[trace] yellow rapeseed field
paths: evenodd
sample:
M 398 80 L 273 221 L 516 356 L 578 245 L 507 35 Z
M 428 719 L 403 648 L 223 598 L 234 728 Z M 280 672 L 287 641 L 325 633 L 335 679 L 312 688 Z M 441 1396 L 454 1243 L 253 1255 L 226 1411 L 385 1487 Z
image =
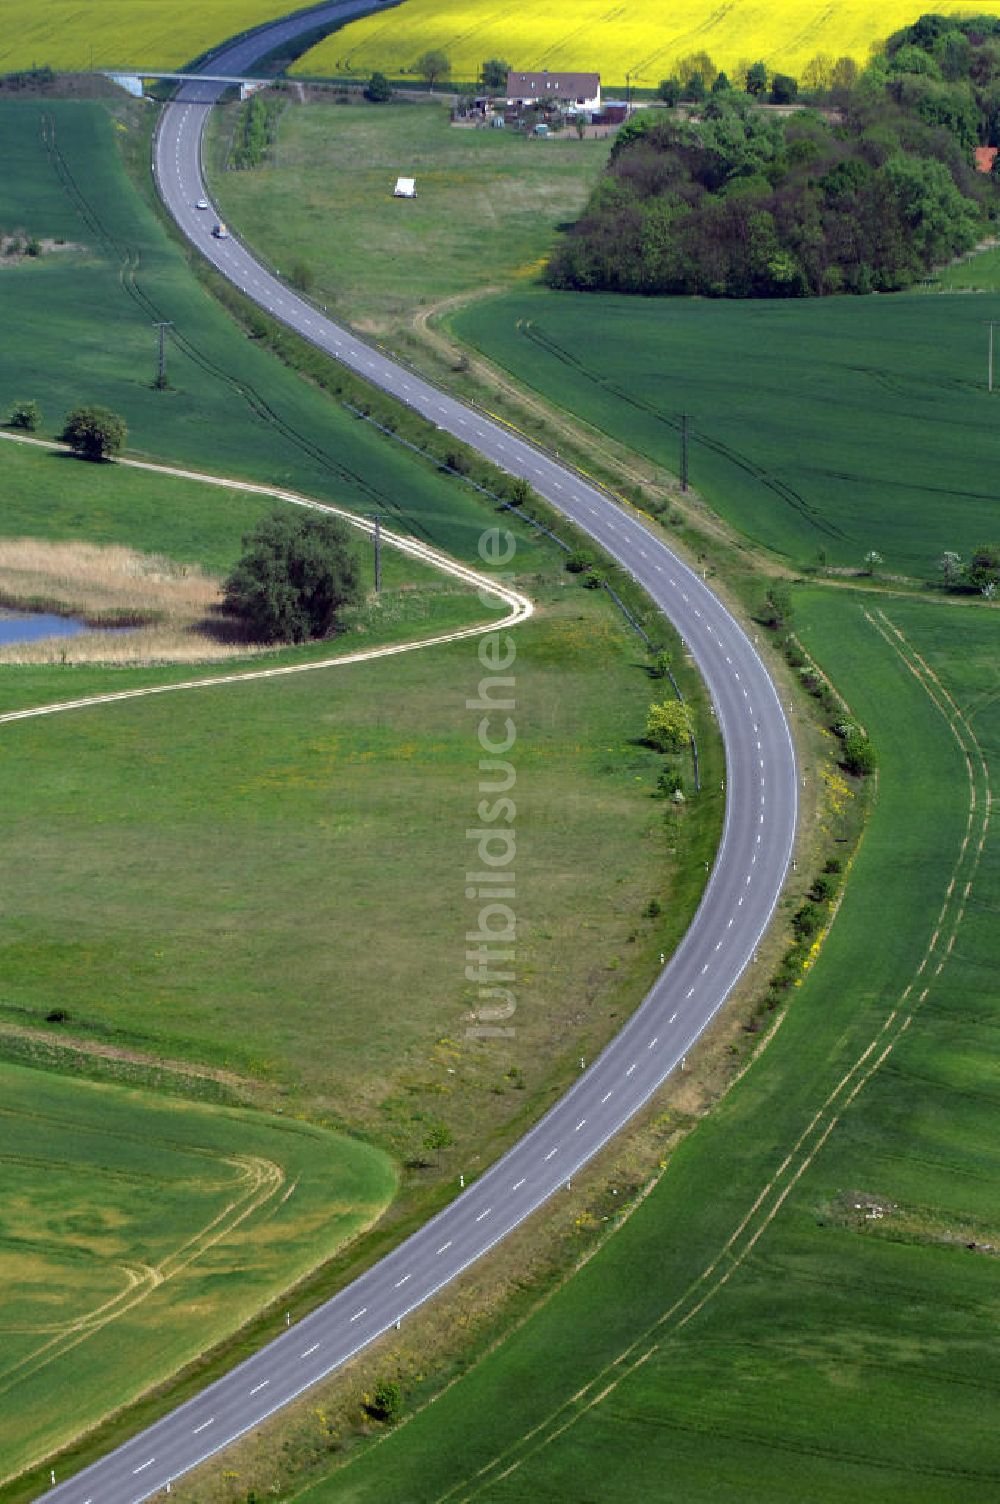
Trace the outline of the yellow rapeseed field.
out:
M 103 68 L 125 65 L 167 68 L 180 66 L 236 33 L 297 8 L 295 0 L 0 0 L 0 72 L 47 64 L 64 70 Z
M 957 15 L 1000 12 L 1000 0 L 970 6 L 969 0 L 884 0 L 877 5 L 868 0 L 741 0 L 724 5 L 715 0 L 637 0 L 620 5 L 611 0 L 555 0 L 542 7 L 503 0 L 406 0 L 401 6 L 364 19 L 331 36 L 301 59 L 296 71 L 314 74 L 367 74 L 376 68 L 394 76 L 411 70 L 422 53 L 434 47 L 447 53 L 455 80 L 474 79 L 483 60 L 499 56 L 519 69 L 598 71 L 607 85 L 624 85 L 629 74 L 633 86 L 649 88 L 670 74 L 676 59 L 705 49 L 719 67 L 735 72 L 741 62 L 765 61 L 770 67 L 797 75 L 817 53 L 866 60 L 871 45 L 928 10 Z

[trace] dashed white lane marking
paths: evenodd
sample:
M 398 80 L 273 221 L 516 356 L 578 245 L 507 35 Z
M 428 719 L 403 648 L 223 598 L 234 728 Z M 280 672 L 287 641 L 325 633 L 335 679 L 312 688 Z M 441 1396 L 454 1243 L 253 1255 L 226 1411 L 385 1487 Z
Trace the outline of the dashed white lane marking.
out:
M 703 975 L 707 972 L 708 968 L 708 963 L 706 962 L 701 969 L 701 974 Z
M 558 1145 L 548 1152 L 545 1156 L 546 1161 L 552 1158 L 558 1151 Z
M 487 1208 L 478 1215 L 475 1219 L 477 1223 L 481 1221 L 490 1214 L 492 1208 Z
M 511 1189 L 515 1191 L 526 1183 L 526 1178 L 522 1177 L 518 1182 L 517 1181 Z
M 361 1318 L 365 1313 L 366 1315 L 367 1308 L 362 1308 L 350 1318 L 351 1323 L 352 1323 Z
M 559 490 L 564 490 L 563 485 L 558 481 L 554 480 L 553 483 L 554 487 Z
M 255 1386 L 249 1393 L 252 1396 L 261 1391 L 263 1388 L 268 1387 L 270 1380 L 264 1380 Z
M 721 948 L 723 943 L 721 939 L 715 944 L 715 952 L 719 951 Z
M 436 1250 L 436 1254 L 439 1256 L 452 1246 L 452 1240 L 448 1240 L 446 1243 Z
M 586 1123 L 586 1119 L 582 1119 L 575 1127 L 574 1132 L 578 1132 Z
M 734 922 L 734 918 L 730 917 L 727 924 L 727 929 L 732 928 Z
M 408 1281 L 411 1275 L 408 1273 L 396 1282 L 394 1287 L 398 1289 L 399 1288 Z
M 669 1017 L 668 1023 L 672 1024 L 675 1020 L 677 1016 L 677 1010 Z
M 150 1466 L 155 1462 L 155 1458 L 151 1458 L 136 1468 L 132 1470 L 133 1475 L 140 1473 Z
M 749 887 L 751 883 L 751 874 L 748 874 L 746 878 L 746 886 Z
M 206 1429 L 214 1423 L 214 1417 L 208 1419 L 195 1428 L 192 1433 L 195 1436 Z
M 636 1064 L 632 1063 L 628 1068 L 626 1072 L 626 1077 L 630 1076 L 636 1068 Z
M 610 1089 L 601 1099 L 601 1103 L 602 1105 L 609 1100 L 613 1093 Z
M 738 900 L 738 906 L 743 906 L 744 900 L 744 895 L 741 895 Z M 749 883 L 749 878 L 748 881 Z
M 686 994 L 686 998 L 689 999 L 693 995 L 694 991 L 694 987 L 691 987 Z
M 319 1347 L 320 1343 L 314 1343 L 300 1355 L 303 1359 L 313 1354 Z
M 647 1050 L 651 1050 L 654 1049 L 658 1041 L 658 1037 L 654 1037 L 649 1042 L 647 1046 Z

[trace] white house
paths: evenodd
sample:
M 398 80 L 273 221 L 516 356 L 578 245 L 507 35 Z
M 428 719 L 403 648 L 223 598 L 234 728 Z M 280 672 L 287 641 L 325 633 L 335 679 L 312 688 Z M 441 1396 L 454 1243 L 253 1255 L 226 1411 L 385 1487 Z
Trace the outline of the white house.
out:
M 595 73 L 570 73 L 546 72 L 508 72 L 506 97 L 508 107 L 524 107 L 547 102 L 557 105 L 568 111 L 596 112 L 601 108 L 600 74 Z

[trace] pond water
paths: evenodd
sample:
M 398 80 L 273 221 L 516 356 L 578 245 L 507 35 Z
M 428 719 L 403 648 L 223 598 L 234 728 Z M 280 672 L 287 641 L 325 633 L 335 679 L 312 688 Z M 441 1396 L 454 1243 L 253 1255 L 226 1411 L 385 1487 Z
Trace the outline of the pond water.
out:
M 0 610 L 0 645 L 38 640 L 44 638 L 74 636 L 88 629 L 87 624 L 80 620 L 48 613 L 17 613 Z

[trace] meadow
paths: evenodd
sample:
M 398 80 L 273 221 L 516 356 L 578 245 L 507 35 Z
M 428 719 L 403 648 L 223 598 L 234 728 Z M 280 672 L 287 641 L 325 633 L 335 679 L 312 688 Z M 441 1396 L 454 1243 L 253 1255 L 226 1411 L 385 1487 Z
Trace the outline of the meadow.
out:
M 518 70 L 587 70 L 600 72 L 605 89 L 623 90 L 629 78 L 633 87 L 653 88 L 672 72 L 678 58 L 705 49 L 719 67 L 736 73 L 740 65 L 762 59 L 772 68 L 798 75 L 806 62 L 819 53 L 865 61 L 871 45 L 915 20 L 921 9 L 904 0 L 889 0 L 876 8 L 862 0 L 846 0 L 834 7 L 815 0 L 778 0 L 774 5 L 748 0 L 717 8 L 702 0 L 683 0 L 668 9 L 647 2 L 623 11 L 596 0 L 519 10 L 482 0 L 408 0 L 404 6 L 364 18 L 325 39 L 296 62 L 294 71 L 315 76 L 366 75 L 377 69 L 393 76 L 416 73 L 416 62 L 427 49 L 441 49 L 449 56 L 454 80 L 476 80 L 484 59 L 503 58 Z M 935 12 L 950 15 L 969 14 L 959 0 L 940 0 Z M 977 11 L 995 15 L 995 0 L 988 0 Z
M 719 301 L 592 296 L 528 289 L 461 309 L 450 320 L 454 332 L 533 390 L 657 462 L 678 471 L 681 414 L 690 415 L 690 479 L 712 507 L 743 536 L 788 564 L 860 570 L 870 549 L 882 554 L 884 572 L 934 580 L 943 550 L 967 553 L 993 536 L 999 491 L 995 480 L 997 392 L 988 394 L 985 319 L 1000 315 L 997 297 L 966 299 L 912 295 L 796 301 Z
M 1000 896 L 1000 849 L 989 823 L 990 769 L 1000 751 L 998 623 L 992 611 L 809 587 L 795 591 L 795 630 L 867 724 L 881 757 L 878 796 L 831 932 L 765 1054 L 671 1156 L 653 1191 L 585 1266 L 491 1354 L 404 1427 L 294 1497 L 312 1504 L 343 1499 L 652 1499 L 780 1501 L 816 1498 L 836 1504 L 895 1498 L 938 1504 L 995 1494 L 1000 1483 L 993 1342 L 1000 1218 L 996 1116 L 1000 1021 L 995 987 L 995 915 Z
M 0 1064 L 2 1225 L 0 1232 L 0 1481 L 37 1460 L 129 1399 L 160 1382 L 225 1336 L 375 1220 L 396 1192 L 396 1172 L 388 1158 L 369 1146 L 317 1127 L 256 1112 L 227 1110 Z
M 577 138 L 574 131 L 542 142 L 504 131 L 451 127 L 448 107 L 437 101 L 350 107 L 317 98 L 303 104 L 289 103 L 281 115 L 277 143 L 264 167 L 251 171 L 222 171 L 234 122 L 234 107 L 213 117 L 208 154 L 213 194 L 228 217 L 274 265 L 305 267 L 312 279 L 312 295 L 362 328 L 386 334 L 442 300 L 485 287 L 501 288 L 536 274 L 550 248 L 555 226 L 578 215 L 607 158 L 608 141 Z M 402 171 L 417 178 L 419 197 L 413 201 L 394 200 L 391 187 Z
M 499 1042 L 466 1039 L 474 993 L 464 976 L 466 838 L 479 799 L 476 719 L 465 707 L 483 672 L 471 642 L 339 671 L 134 702 L 5 726 L 0 741 L 0 840 L 19 857 L 0 949 L 0 1056 L 65 1064 L 89 1076 L 168 1080 L 221 1072 L 240 1098 L 331 1128 L 345 1125 L 413 1164 L 377 1235 L 383 1242 L 443 1196 L 457 1165 L 496 1151 L 609 1033 L 643 990 L 696 904 L 722 807 L 712 794 L 670 823 L 653 793 L 660 760 L 637 742 L 652 694 L 641 644 L 601 592 L 583 591 L 555 548 L 515 521 L 518 577 L 541 607 L 517 641 L 519 835 L 524 913 L 516 1036 Z M 39 401 L 49 435 L 76 401 L 101 401 L 126 415 L 131 453 L 291 487 L 385 519 L 470 560 L 497 512 L 464 486 L 359 423 L 235 326 L 199 284 L 123 171 L 114 136 L 142 157 L 145 128 L 135 108 L 17 102 L 0 106 L 11 162 L 0 186 L 0 220 L 80 247 L 0 274 L 0 414 L 22 396 Z M 0 450 L 5 489 L 2 534 L 126 545 L 222 573 L 266 501 L 111 466 L 95 467 L 5 443 Z M 339 640 L 345 647 L 394 641 L 490 615 L 471 595 L 385 553 L 386 605 Z M 0 672 L 2 710 L 189 678 L 189 667 L 30 666 Z M 718 746 L 692 674 L 680 669 L 698 707 L 706 782 L 718 787 Z M 175 320 L 166 392 L 156 392 L 154 314 Z M 53 1369 L 46 1404 L 73 1432 L 80 1413 Z M 26 1191 L 6 1221 L 7 1236 L 38 1238 Z M 444 1122 L 456 1144 L 427 1160 L 427 1129 Z M 267 657 L 266 666 L 329 655 L 327 643 Z M 259 1308 L 261 1285 L 250 1288 L 241 1316 Z M 135 1391 L 124 1365 L 115 1405 Z M 162 1356 L 160 1375 L 181 1359 L 179 1347 Z M 653 896 L 663 911 L 642 917 Z
M 0 268 L 0 415 L 5 416 L 16 399 L 33 397 L 42 408 L 44 437 L 59 431 L 65 413 L 82 401 L 105 404 L 126 417 L 132 454 L 296 489 L 368 515 L 378 510 L 387 524 L 411 532 L 462 558 L 474 560 L 485 513 L 470 489 L 407 454 L 277 360 L 240 329 L 191 273 L 184 255 L 129 183 L 114 137 L 148 158 L 141 111 L 123 104 L 114 119 L 98 104 L 0 100 L 0 127 L 8 156 L 0 187 L 0 224 L 21 226 L 32 235 L 65 239 L 84 248 Z M 156 319 L 172 320 L 167 354 L 169 390 L 156 391 Z

